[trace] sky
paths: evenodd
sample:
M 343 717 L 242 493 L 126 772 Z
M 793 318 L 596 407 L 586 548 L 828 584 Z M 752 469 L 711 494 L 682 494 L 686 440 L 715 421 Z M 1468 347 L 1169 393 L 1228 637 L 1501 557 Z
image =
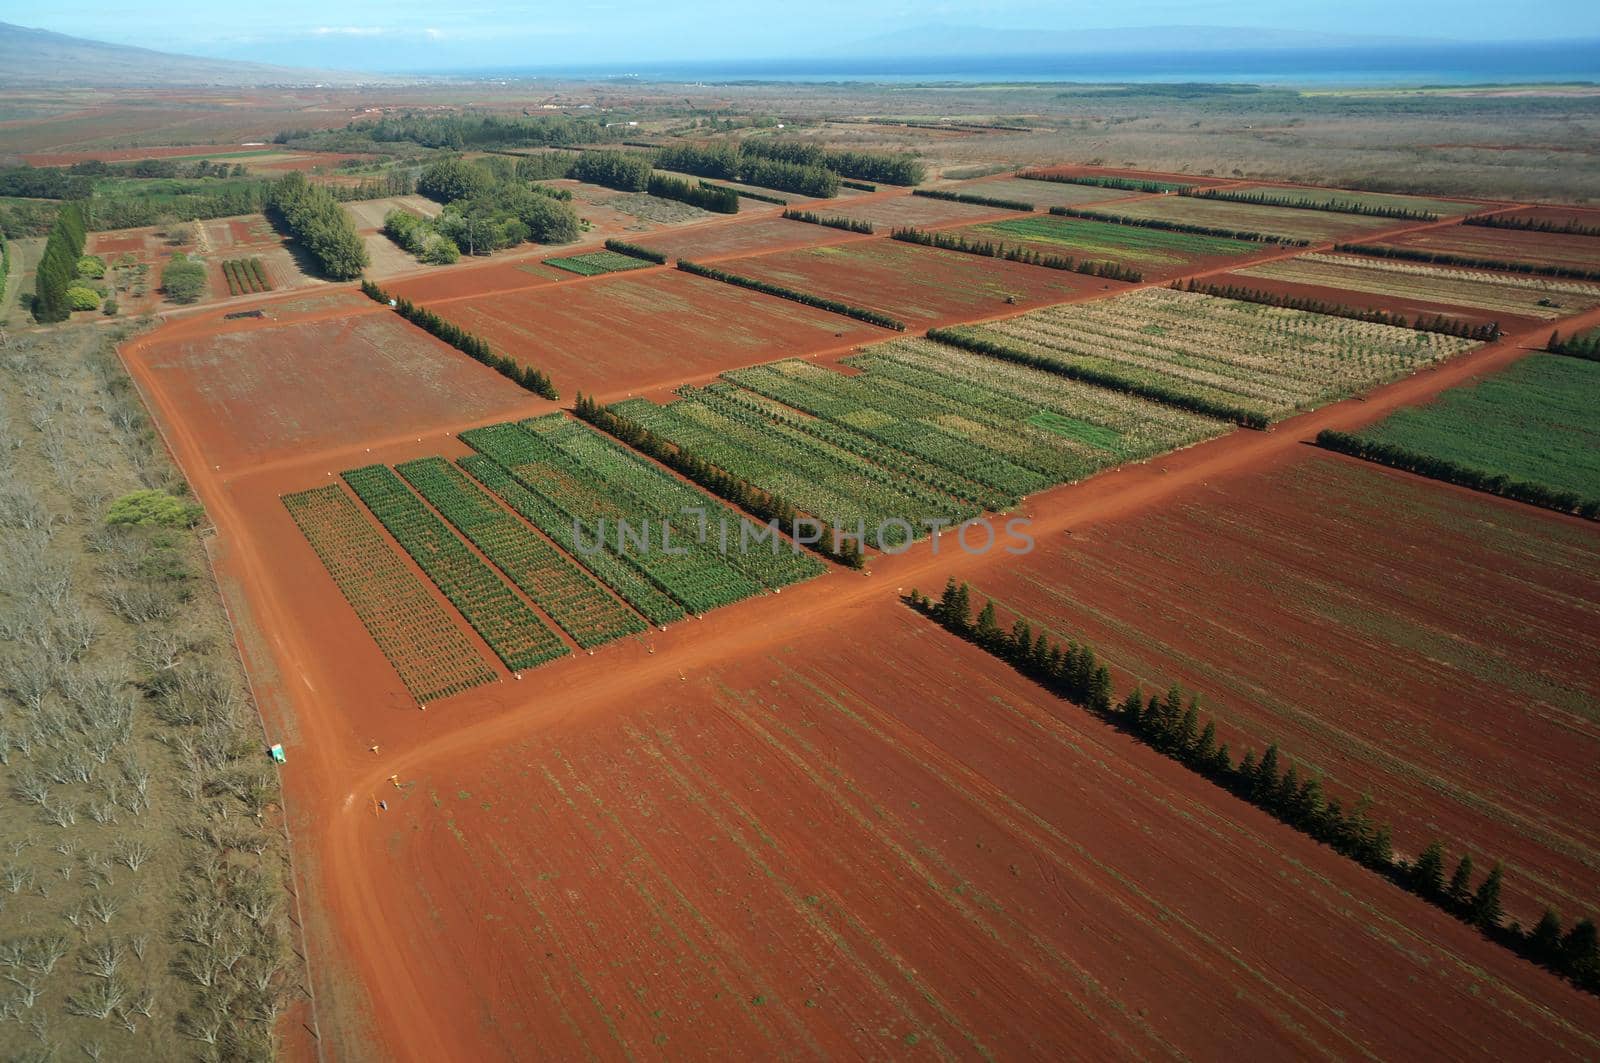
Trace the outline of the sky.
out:
M 0 20 L 115 43 L 191 54 L 280 64 L 394 71 L 510 67 L 531 68 L 627 61 L 812 58 L 932 26 L 1051 32 L 1173 26 L 1216 26 L 1332 34 L 1487 41 L 1600 38 L 1600 4 L 1590 0 L 1534 0 L 1530 3 L 1478 0 L 1321 0 L 1292 4 L 1277 0 L 1037 0 L 895 0 L 864 4 L 857 0 L 809 0 L 804 5 L 776 0 L 565 0 L 533 4 L 391 0 L 273 0 L 264 3 L 170 0 L 158 5 L 92 1 L 49 4 L 0 0 Z

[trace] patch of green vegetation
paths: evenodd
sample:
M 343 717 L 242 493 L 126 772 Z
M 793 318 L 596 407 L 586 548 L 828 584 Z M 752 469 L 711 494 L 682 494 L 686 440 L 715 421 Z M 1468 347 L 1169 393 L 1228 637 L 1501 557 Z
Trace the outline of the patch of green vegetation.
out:
M 1122 444 L 1122 434 L 1114 429 L 1067 416 L 1048 410 L 1042 410 L 1027 418 L 1026 423 L 1062 436 L 1080 441 L 1103 450 L 1114 451 Z
M 197 523 L 203 514 L 203 508 L 193 502 L 187 502 L 159 489 L 143 489 L 128 493 L 112 502 L 107 512 L 106 523 L 110 525 L 177 527 L 190 527 Z
M 1534 354 L 1497 375 L 1470 386 L 1448 390 L 1428 405 L 1401 411 L 1358 435 L 1361 439 L 1384 443 L 1518 481 L 1576 493 L 1586 499 L 1600 499 L 1600 363 L 1559 355 Z
M 590 276 L 612 272 L 617 272 L 650 267 L 653 263 L 641 259 L 611 251 L 601 251 L 582 255 L 551 258 L 543 260 L 545 265 L 551 266 L 584 276 Z
M 994 238 L 1023 239 L 1034 245 L 1049 245 L 1052 250 L 1081 259 L 1108 258 L 1152 264 L 1174 264 L 1193 257 L 1243 255 L 1259 252 L 1259 245 L 1226 238 L 1153 229 L 1080 219 L 1040 215 L 976 226 L 971 232 Z

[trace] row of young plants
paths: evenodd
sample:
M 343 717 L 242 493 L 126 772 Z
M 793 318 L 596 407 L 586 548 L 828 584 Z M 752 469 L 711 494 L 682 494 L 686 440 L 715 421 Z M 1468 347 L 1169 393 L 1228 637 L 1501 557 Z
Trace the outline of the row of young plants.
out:
M 650 267 L 651 263 L 641 259 L 611 251 L 601 251 L 580 255 L 551 257 L 543 260 L 543 264 L 582 276 L 594 276 L 608 273 L 628 271 Z
M 1273 743 L 1258 756 L 1248 749 L 1236 763 L 1227 743 L 1218 744 L 1215 718 L 1201 719 L 1198 696 L 1191 695 L 1186 705 L 1178 686 L 1147 699 L 1136 685 L 1121 702 L 1114 705 L 1110 672 L 1090 648 L 1071 642 L 1064 647 L 1019 615 L 1008 632 L 999 624 L 993 598 L 973 617 L 971 588 L 951 578 L 937 602 L 913 589 L 905 600 L 910 607 L 1006 663 L 1058 696 L 1086 710 L 1263 811 L 1480 930 L 1486 937 L 1549 969 L 1590 993 L 1600 992 L 1600 937 L 1591 918 L 1582 918 L 1563 934 L 1560 917 L 1548 907 L 1532 931 L 1506 921 L 1501 900 L 1504 883 L 1503 866 L 1497 862 L 1475 888 L 1472 884 L 1474 864 L 1469 853 L 1461 857 L 1447 883 L 1443 844 L 1434 840 L 1411 862 L 1393 854 L 1390 827 L 1373 822 L 1366 797 L 1347 810 L 1339 799 L 1326 796 L 1317 775 L 1304 776 Z
M 345 492 L 332 484 L 282 497 L 282 501 L 341 592 L 413 698 L 423 705 L 497 679 L 497 675 L 461 630 L 367 520 Z
M 716 542 L 699 542 L 697 523 L 680 513 L 681 501 L 668 507 L 656 486 L 572 457 L 523 424 L 509 423 L 462 432 L 461 439 L 508 470 L 521 483 L 562 512 L 569 541 L 582 559 L 607 552 L 635 569 L 686 612 L 697 615 L 760 593 L 763 584 L 735 567 L 731 556 L 717 552 Z M 688 502 L 709 509 L 704 496 Z
M 612 238 L 606 240 L 604 245 L 607 250 L 658 264 L 664 265 L 668 260 L 668 256 L 661 252 L 619 239 Z
M 647 184 L 647 190 L 650 195 L 682 202 L 716 213 L 735 214 L 739 211 L 739 197 L 734 190 L 703 182 L 694 183 L 678 178 L 652 173 Z
M 1310 246 L 1311 240 L 1252 231 L 1244 231 L 1157 218 L 1141 218 L 1113 213 L 1060 206 L 1050 207 L 1050 213 L 1059 216 L 1145 228 L 1292 247 Z
M 1575 219 L 1561 220 L 1533 217 L 1520 217 L 1502 214 L 1471 215 L 1461 221 L 1465 225 L 1521 231 L 1529 231 L 1554 234 L 1600 237 L 1600 226 L 1585 224 Z
M 1442 215 L 1426 210 L 1363 203 L 1355 200 L 1332 198 L 1319 201 L 1296 196 L 1259 191 L 1191 187 L 1178 190 L 1182 196 L 1260 206 L 1314 210 L 1327 212 L 1425 222 L 1438 220 Z
M 231 295 L 259 293 L 272 290 L 261 261 L 257 256 L 247 259 L 228 259 L 220 263 Z
M 685 260 L 679 258 L 675 267 L 685 272 L 771 295 L 832 312 L 897 331 L 905 331 L 907 324 L 882 312 L 778 285 Z
M 728 565 L 761 588 L 776 589 L 808 579 L 827 570 L 820 561 L 779 541 L 745 542 L 745 538 L 766 529 L 615 440 L 576 419 L 558 413 L 523 421 L 519 424 L 603 484 L 612 497 L 634 498 L 636 511 L 653 519 L 657 524 L 672 523 L 674 542 L 686 542 L 692 539 L 720 564 Z M 727 542 L 722 541 L 722 528 L 726 528 Z
M 941 189 L 919 189 L 912 189 L 912 195 L 935 199 L 988 207 L 1001 210 L 1007 210 L 1030 213 L 1036 209 L 1034 204 L 1023 201 L 957 192 Z
M 1142 271 L 1112 261 L 1078 260 L 1070 256 L 1050 254 L 1020 245 L 1009 245 L 996 241 L 970 239 L 965 234 L 921 230 L 911 227 L 896 227 L 890 237 L 899 241 L 969 254 L 1000 259 L 1092 276 L 1136 283 L 1143 280 Z
M 373 465 L 343 472 L 341 477 L 503 662 L 513 672 L 532 668 L 569 653 L 567 645 L 489 566 L 482 562 L 450 528 L 427 508 L 387 466 Z
M 1578 267 L 1485 258 L 1448 252 L 1437 252 L 1418 248 L 1383 245 L 1346 243 L 1337 245 L 1335 250 L 1348 253 L 1450 266 L 1455 266 L 1578 280 L 1600 280 L 1600 270 Z
M 1017 172 L 1016 178 L 1046 182 L 1070 184 L 1156 194 L 1182 190 L 1192 186 L 1163 181 L 1110 176 L 1060 174 L 1033 170 Z
M 1600 498 L 1585 498 L 1575 492 L 1558 490 L 1545 485 L 1514 480 L 1502 474 L 1487 472 L 1443 458 L 1410 450 L 1393 444 L 1333 430 L 1322 430 L 1317 437 L 1317 445 L 1327 449 L 1430 478 L 1538 506 L 1591 519 L 1600 519 Z
M 85 220 L 81 203 L 73 201 L 62 206 L 50 231 L 44 252 L 35 271 L 35 291 L 32 308 L 34 319 L 41 323 L 52 323 L 67 320 L 73 308 L 67 293 L 78 276 L 78 268 L 86 238 Z
M 523 387 L 547 399 L 556 400 L 560 396 L 550 379 L 543 371 L 530 366 L 520 365 L 512 358 L 494 353 L 488 342 L 444 319 L 435 313 L 404 298 L 393 298 L 375 282 L 363 279 L 360 290 L 373 300 L 391 306 L 407 320 Z
M 776 521 L 786 532 L 795 529 L 799 512 L 793 504 L 776 492 L 763 489 L 711 462 L 686 446 L 666 438 L 631 417 L 622 409 L 605 407 L 579 394 L 575 409 L 578 417 L 625 444 L 673 469 L 713 494 L 733 504 L 761 521 Z M 855 569 L 863 567 L 864 558 L 858 544 L 850 540 L 837 540 L 830 529 L 822 541 L 805 545 L 839 563 Z
M 369 263 L 364 243 L 348 213 L 323 185 L 310 184 L 303 173 L 291 172 L 269 186 L 265 207 L 267 216 L 289 233 L 317 263 L 324 275 L 333 280 L 348 280 L 359 276 Z
M 1258 430 L 1265 430 L 1271 420 L 1260 411 L 1207 399 L 1121 373 L 1109 368 L 1070 364 L 1050 357 L 1036 355 L 1012 345 L 970 334 L 957 328 L 934 328 L 927 331 L 928 338 L 975 353 L 1042 370 L 1111 390 L 1125 393 Z
M 647 625 L 637 615 L 610 595 L 587 573 L 495 503 L 465 475 L 442 458 L 432 457 L 397 465 L 396 472 L 582 648 L 590 649 L 620 637 L 645 630 Z
M 1476 325 L 1464 319 L 1422 315 L 1412 317 L 1379 308 L 1359 308 L 1311 297 L 1251 288 L 1246 286 L 1199 281 L 1191 277 L 1187 282 L 1174 280 L 1171 287 L 1175 290 L 1197 293 L 1264 305 L 1273 306 L 1436 333 L 1487 342 L 1499 339 L 1502 333 L 1497 321 Z
M 876 440 L 980 484 L 1003 500 L 1006 509 L 1022 497 L 1052 485 L 1053 478 L 1012 458 L 1017 448 L 992 426 L 935 420 L 913 397 L 887 390 L 796 359 L 727 372 L 724 378 L 761 395 L 811 415 L 847 425 Z M 1002 453 L 995 444 L 1006 447 L 1012 454 Z
M 786 209 L 782 214 L 782 218 L 863 234 L 872 234 L 875 228 L 870 221 L 839 216 L 822 215 L 812 211 L 795 209 Z
M 878 190 L 875 184 L 857 180 L 841 178 L 840 185 L 843 187 L 866 192 L 875 192 Z
M 1546 350 L 1553 353 L 1600 361 L 1600 327 L 1564 337 L 1558 332 L 1553 332 L 1546 345 Z
M 461 468 L 574 558 L 598 580 L 603 583 L 652 624 L 662 626 L 683 619 L 686 614 L 682 606 L 663 591 L 632 563 L 609 549 L 579 550 L 573 517 L 543 496 L 528 487 L 497 461 L 482 455 L 473 455 L 458 460 Z

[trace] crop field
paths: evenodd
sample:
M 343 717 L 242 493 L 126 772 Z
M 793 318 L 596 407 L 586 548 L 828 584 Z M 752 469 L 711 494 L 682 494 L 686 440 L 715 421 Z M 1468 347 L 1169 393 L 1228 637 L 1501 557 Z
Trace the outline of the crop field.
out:
M 517 352 L 549 373 L 564 393 L 608 394 L 624 390 L 642 391 L 675 385 L 685 378 L 782 357 L 809 353 L 882 337 L 882 330 L 837 315 L 673 270 L 622 276 L 599 283 L 512 292 L 446 303 L 435 308 L 457 324 L 487 339 L 495 348 Z
M 503 424 L 462 433 L 463 439 L 555 510 L 568 526 L 559 542 L 585 561 L 598 550 L 633 568 L 686 612 L 699 613 L 820 574 L 825 567 L 813 558 L 794 552 L 789 545 L 758 540 L 754 524 L 688 484 L 567 417 L 556 415 L 519 424 Z M 662 610 L 650 600 L 635 600 L 626 586 L 612 586 L 644 615 L 656 620 Z M 540 519 L 537 525 L 553 537 L 558 535 Z
M 383 818 L 352 817 L 348 845 L 387 853 L 393 873 L 368 903 L 402 962 L 429 957 L 431 1011 L 448 1019 L 448 1043 L 476 1058 L 626 1056 L 682 1051 L 719 1057 L 1018 1058 L 1070 1044 L 1074 1054 L 1135 1059 L 1196 1045 L 1246 1058 L 1514 1054 L 1580 1057 L 1594 1048 L 1593 1003 L 1373 876 L 1125 740 L 889 600 L 859 612 L 850 630 L 794 624 L 731 660 L 713 656 L 680 680 L 676 670 L 652 669 L 609 696 L 486 747 L 449 752 L 429 762 Z M 407 1004 L 397 996 L 379 1010 L 380 1023 Z
M 654 264 L 645 260 L 606 250 L 575 256 L 550 258 L 543 260 L 545 265 L 555 267 L 582 276 L 593 276 L 605 273 L 620 272 L 650 267 Z
M 838 201 L 828 203 L 827 214 L 870 222 L 883 229 L 904 226 L 941 225 L 988 217 L 1006 213 L 993 207 L 905 194 L 891 194 L 855 201 Z
M 889 240 L 870 240 L 761 254 L 719 264 L 727 271 L 855 305 L 865 305 L 912 324 L 926 325 L 1006 312 L 1007 306 L 1055 303 L 1107 282 L 1074 273 Z
M 1324 207 L 1333 204 L 1352 204 L 1362 208 L 1399 211 L 1425 212 L 1445 217 L 1470 213 L 1480 208 L 1478 204 L 1464 201 L 1397 194 L 1389 194 L 1350 190 L 1279 186 L 1264 184 L 1248 184 L 1230 187 L 1225 192 L 1246 195 L 1262 195 L 1291 202 L 1303 203 L 1309 206 Z
M 182 416 L 204 426 L 203 444 L 208 463 L 230 469 L 267 460 L 490 416 L 529 409 L 529 393 L 391 313 L 378 311 L 371 302 L 355 295 L 340 295 L 333 305 L 345 311 L 333 317 L 322 311 L 265 325 L 221 321 L 220 315 L 186 321 L 136 341 L 127 351 L 149 368 Z M 289 311 L 280 303 L 273 313 Z
M 1135 218 L 1156 219 L 1244 232 L 1257 232 L 1319 243 L 1358 239 L 1360 234 L 1409 224 L 1393 219 L 1295 208 L 1263 206 L 1172 195 L 1117 203 L 1103 208 L 1105 212 Z
M 220 265 L 223 278 L 230 295 L 261 293 L 272 290 L 272 286 L 259 256 L 246 259 L 227 259 L 222 261 Z
M 1437 334 L 1153 287 L 1099 301 L 1045 309 L 981 326 L 957 330 L 961 335 L 999 344 L 1064 368 L 1105 374 L 1187 398 L 1274 419 L 1363 390 L 1471 348 L 1474 341 Z
M 854 237 L 851 233 L 776 217 L 765 217 L 701 225 L 656 233 L 637 239 L 639 245 L 664 254 L 673 259 L 682 258 L 697 261 L 791 247 L 799 247 L 848 241 Z
M 1412 452 L 1443 459 L 1493 475 L 1575 493 L 1585 499 L 1600 500 L 1600 362 L 1553 354 L 1532 354 L 1502 372 L 1470 386 L 1449 390 L 1425 406 L 1405 409 L 1358 433 L 1362 438 L 1402 447 Z
M 1265 249 L 1258 243 L 1211 236 L 1168 231 L 1050 215 L 1035 216 L 987 223 L 956 230 L 960 235 L 1024 246 L 1046 254 L 1067 255 L 1079 260 L 1110 261 L 1136 266 L 1157 274 L 1205 261 L 1256 255 Z
M 1076 206 L 1130 198 L 1139 194 L 1121 189 L 1007 177 L 981 179 L 949 186 L 951 190 L 993 198 L 1032 202 L 1041 212 L 1053 206 Z
M 348 496 L 336 484 L 283 497 L 284 504 L 348 602 L 414 698 L 424 704 L 499 678 L 443 607 L 429 595 L 421 581 L 408 570 Z
M 1419 251 L 1465 256 L 1493 261 L 1600 271 L 1600 238 L 1582 235 L 1512 230 L 1477 226 L 1455 225 L 1409 233 L 1389 240 L 1360 242 Z
M 1508 916 L 1530 926 L 1546 903 L 1565 911 L 1592 909 L 1599 854 L 1600 793 L 1588 781 L 1600 750 L 1600 628 L 1592 620 L 1600 589 L 1600 541 L 1590 528 L 1516 503 L 1448 489 L 1430 481 L 1306 447 L 1288 464 L 1191 488 L 1164 507 L 1063 539 L 981 579 L 982 589 L 1064 638 L 1087 640 L 1120 673 L 1157 692 L 1178 681 L 1218 717 L 1219 739 L 1260 749 L 1272 742 L 1346 804 L 1365 793 L 1393 829 L 1396 851 L 1413 855 L 1437 837 L 1453 855 L 1469 851 L 1480 866 L 1505 861 Z
M 645 622 L 609 594 L 590 575 L 537 534 L 510 515 L 452 465 L 440 458 L 427 458 L 401 464 L 397 472 L 584 650 L 645 629 Z
M 1499 314 L 1546 320 L 1553 320 L 1600 306 L 1600 284 L 1516 275 L 1352 255 L 1313 253 L 1290 259 L 1270 262 L 1235 270 L 1237 276 L 1325 287 L 1384 296 L 1396 301 L 1413 300 L 1467 307 Z
M 1008 503 L 1052 484 L 1077 480 L 1107 466 L 1186 444 L 1224 430 L 1218 422 L 1019 367 L 1005 365 L 923 340 L 907 340 L 878 346 L 847 362 L 862 372 L 850 377 L 796 359 L 724 374 L 729 382 L 905 454 L 981 484 L 991 495 L 977 501 Z
M 428 302 L 535 288 L 559 282 L 571 282 L 574 274 L 533 259 L 477 263 L 464 262 L 448 268 L 432 270 L 423 276 L 386 280 L 383 286 L 392 296 L 406 298 L 416 302 Z M 417 265 L 413 258 L 406 269 L 414 271 Z

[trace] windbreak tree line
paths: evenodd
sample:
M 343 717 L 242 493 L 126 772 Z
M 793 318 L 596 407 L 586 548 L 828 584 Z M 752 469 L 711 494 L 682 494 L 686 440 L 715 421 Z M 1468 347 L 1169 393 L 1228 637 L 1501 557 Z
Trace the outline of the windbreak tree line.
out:
M 999 623 L 994 599 L 988 600 L 974 617 L 972 588 L 951 578 L 937 601 L 913 589 L 904 600 L 909 606 L 1060 695 L 1290 826 L 1381 875 L 1482 932 L 1486 937 L 1561 975 L 1581 989 L 1600 993 L 1600 945 L 1593 920 L 1584 917 L 1563 933 L 1560 916 L 1548 907 L 1532 931 L 1506 921 L 1501 901 L 1504 884 L 1503 866 L 1497 862 L 1474 887 L 1474 860 L 1464 853 L 1446 881 L 1444 845 L 1435 840 L 1410 862 L 1393 854 L 1390 827 L 1372 821 L 1370 799 L 1365 795 L 1350 807 L 1324 793 L 1319 775 L 1304 773 L 1273 742 L 1258 755 L 1248 750 L 1236 762 L 1226 742 L 1219 743 L 1215 718 L 1202 719 L 1199 697 L 1191 693 L 1187 700 L 1178 685 L 1146 698 L 1136 685 L 1121 702 L 1113 702 L 1111 675 L 1092 648 L 1069 641 L 1065 647 L 1020 615 L 1008 630 Z
M 63 206 L 48 237 L 45 249 L 37 268 L 33 312 L 35 319 L 43 324 L 66 320 L 72 309 L 68 291 L 76 277 L 86 238 L 86 227 L 81 203 L 74 201 Z
M 276 143 L 312 150 L 357 150 L 388 144 L 404 143 L 454 150 L 507 148 L 617 142 L 625 135 L 626 123 L 608 123 L 599 119 L 581 119 L 564 116 L 519 116 L 467 114 L 459 115 L 428 115 L 408 114 L 352 123 L 340 130 L 282 130 L 273 138 Z
M 1240 285 L 1212 283 L 1191 278 L 1187 281 L 1174 281 L 1170 287 L 1177 290 L 1227 298 L 1232 300 L 1318 313 L 1324 315 L 1364 321 L 1490 342 L 1498 339 L 1502 332 L 1497 322 L 1475 325 L 1464 319 L 1422 314 L 1412 317 L 1379 308 L 1359 308 L 1315 298 L 1252 288 Z
M 393 298 L 374 282 L 363 279 L 360 290 L 374 301 L 392 306 L 402 317 L 528 390 L 550 400 L 558 399 L 559 395 L 548 375 L 532 366 L 521 365 L 508 356 L 496 354 L 486 340 L 444 319 L 437 314 L 404 298 Z
M 273 184 L 267 194 L 266 215 L 296 239 L 328 278 L 342 280 L 357 278 L 368 263 L 366 250 L 352 220 L 335 198 L 322 187 L 310 184 L 301 173 L 290 173 Z
M 1558 332 L 1553 332 L 1546 346 L 1546 350 L 1553 353 L 1600 361 L 1600 329 L 1593 329 L 1588 331 L 1564 337 Z

